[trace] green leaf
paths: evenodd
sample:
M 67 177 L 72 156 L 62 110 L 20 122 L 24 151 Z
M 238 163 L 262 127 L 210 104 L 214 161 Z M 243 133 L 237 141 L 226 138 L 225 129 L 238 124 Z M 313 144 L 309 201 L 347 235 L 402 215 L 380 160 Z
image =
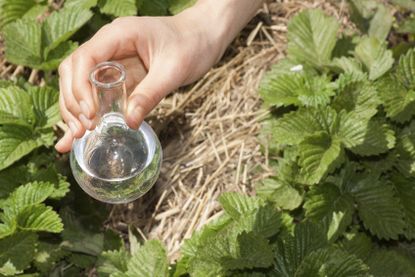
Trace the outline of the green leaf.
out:
M 332 138 L 325 132 L 319 132 L 314 135 L 307 137 L 299 146 L 299 151 L 300 155 L 299 162 L 302 168 L 301 173 L 304 177 L 307 184 L 314 184 L 319 182 L 324 177 L 342 163 L 344 158 L 344 154 L 341 142 L 338 138 Z
M 1 171 L 0 172 L 0 199 L 5 198 L 19 186 L 27 181 L 27 169 L 23 166 L 18 166 L 20 167 L 14 166 L 16 167 L 10 167 Z
M 415 172 L 415 125 L 413 122 L 411 125 L 403 129 L 398 135 L 398 142 L 396 146 L 397 154 L 398 157 L 396 165 L 398 169 L 403 175 L 408 177 L 413 175 Z
M 260 236 L 258 236 L 253 233 L 248 233 L 244 232 L 239 234 L 237 238 L 237 248 L 230 258 L 225 256 L 221 258 L 221 264 L 225 270 L 249 269 L 258 268 L 266 268 L 272 265 L 273 259 L 273 253 L 268 241 Z
M 60 215 L 63 221 L 65 227 L 62 233 L 63 242 L 62 244 L 63 248 L 68 250 L 72 252 L 76 252 L 90 255 L 94 256 L 98 256 L 103 250 L 104 246 L 104 234 L 100 233 L 95 233 L 85 228 L 79 218 L 79 215 L 75 213 L 69 209 L 60 209 Z
M 376 80 L 390 70 L 394 62 L 392 55 L 392 51 L 386 49 L 386 44 L 373 37 L 364 37 L 356 47 L 355 52 L 355 57 L 362 62 L 366 69 L 369 74 L 369 80 Z
M 339 26 L 337 20 L 331 17 L 326 16 L 321 10 L 307 10 L 302 12 L 291 20 L 288 26 L 288 55 L 300 62 L 303 62 L 317 68 L 323 67 L 329 64 L 332 52 L 335 46 L 336 40 L 336 36 Z
M 5 56 L 8 61 L 15 64 L 35 67 L 41 63 L 43 55 L 42 52 L 41 43 L 42 29 L 40 24 L 34 21 L 24 20 L 17 20 L 17 21 L 7 25 L 3 30 L 3 34 L 5 46 Z
M 206 225 L 200 231 L 194 232 L 191 238 L 184 241 L 184 243 L 181 249 L 182 254 L 188 257 L 194 257 L 198 255 L 198 248 L 202 247 L 208 244 L 207 241 L 220 232 L 222 232 L 231 226 L 233 222 L 231 218 L 228 215 L 224 214 L 217 219 Z
M 277 206 L 283 209 L 289 210 L 293 210 L 300 206 L 303 199 L 298 190 L 294 188 L 291 184 L 283 180 L 275 179 L 268 178 L 261 181 L 261 186 L 256 188 L 256 193 L 261 197 L 269 201 L 273 202 Z
M 23 270 L 17 270 L 15 266 L 9 261 L 8 260 L 0 269 L 0 276 L 16 276 L 18 274 L 23 273 Z M 23 275 L 18 275 L 21 276 Z
M 343 72 L 349 74 L 360 76 L 364 74 L 363 72 L 362 65 L 358 60 L 352 57 L 347 57 L 342 56 L 342 57 L 335 57 L 330 65 L 334 67 L 335 71 Z
M 169 0 L 156 0 L 150 1 L 142 0 L 138 0 L 138 4 L 137 5 L 140 15 L 151 16 L 158 16 L 167 15 L 168 13 L 169 4 Z
M 350 18 L 359 28 L 363 33 L 367 34 L 371 37 L 377 38 L 380 41 L 384 41 L 387 37 L 389 33 L 393 23 L 394 19 L 393 14 L 382 4 L 378 2 L 370 0 L 350 0 L 351 14 Z
M 70 41 L 66 41 L 64 42 L 63 42 L 54 49 L 49 52 L 47 58 L 47 60 L 43 62 L 39 65 L 36 67 L 42 70 L 48 71 L 57 69 L 60 63 L 68 56 L 74 51 L 76 50 L 78 46 L 77 42 Z
M 305 257 L 316 250 L 325 247 L 327 244 L 327 239 L 323 230 L 320 229 L 315 225 L 307 221 L 306 223 L 296 224 L 293 235 L 287 233 L 283 236 L 279 237 L 276 246 L 276 254 L 275 263 L 277 276 L 293 276 Z
M 282 225 L 282 220 L 280 215 L 275 208 L 269 205 L 260 207 L 249 214 L 244 214 L 236 223 L 235 231 L 240 234 L 242 231 L 249 232 L 253 232 L 257 236 L 259 235 L 265 238 L 269 238 L 278 233 Z
M 177 14 L 186 9 L 194 5 L 197 1 L 198 0 L 170 0 L 169 3 L 170 5 L 169 10 L 173 15 Z
M 388 117 L 397 122 L 402 123 L 409 121 L 415 112 L 415 90 L 408 89 L 398 80 L 396 76 L 390 75 L 386 77 L 381 79 L 377 87 L 379 88 L 380 96 L 383 102 L 384 108 Z
M 381 103 L 381 101 L 375 86 L 369 83 L 366 76 L 351 74 L 345 73 L 347 74 L 341 74 L 336 81 L 336 85 L 338 92 L 332 103 L 332 107 L 338 112 L 344 109 L 348 112 L 354 112 L 355 114 L 359 114 L 359 117 L 369 119 L 377 113 L 377 108 Z
M 346 148 L 351 148 L 360 145 L 364 142 L 366 134 L 368 131 L 368 126 L 370 117 L 362 117 L 362 113 L 358 113 L 353 111 L 348 113 L 342 112 L 340 114 L 340 124 L 338 132 L 338 136 Z M 367 114 L 370 115 L 370 113 Z
M 272 106 L 274 105 L 279 106 L 286 106 L 290 105 L 303 106 L 310 106 L 315 107 L 325 105 L 330 102 L 330 97 L 334 95 L 335 92 L 329 80 L 326 76 L 318 76 L 302 73 L 294 73 L 277 76 L 268 75 L 264 80 L 260 89 L 260 92 L 266 106 Z
M 94 256 L 89 255 L 85 254 L 77 253 L 70 253 L 72 254 L 68 257 L 68 261 L 73 264 L 80 268 L 90 268 L 94 266 L 96 262 L 97 258 Z
M 58 180 L 56 184 L 55 182 L 55 188 L 53 192 L 49 197 L 49 198 L 54 199 L 60 199 L 64 197 L 70 190 L 69 187 L 70 187 L 70 183 L 67 181 L 65 176 L 58 174 Z
M 353 152 L 359 155 L 364 156 L 378 155 L 386 152 L 394 147 L 396 141 L 394 131 L 390 128 L 388 124 L 383 124 L 377 120 L 371 120 L 368 125 L 364 139 L 363 143 L 355 146 L 350 149 Z
M 399 200 L 394 195 L 394 190 L 391 185 L 380 181 L 374 176 L 369 176 L 358 181 L 358 182 L 352 189 L 352 193 L 356 201 L 359 215 L 365 227 L 373 234 L 382 239 L 397 239 L 399 235 L 403 233 L 405 225 Z
M 346 33 L 340 33 L 340 35 L 336 42 L 335 48 L 333 50 L 332 56 L 334 61 L 335 58 L 342 58 L 340 57 L 348 58 L 352 56 L 356 45 L 356 42 L 354 36 Z
M 415 89 L 415 75 L 414 77 L 415 71 L 415 49 L 410 49 L 406 54 L 401 56 L 399 60 L 399 63 L 397 67 L 396 74 L 397 77 L 403 85 L 405 87 L 408 89 Z
M 46 46 L 43 51 L 43 55 L 47 58 L 50 52 L 63 42 L 70 38 L 73 34 L 85 24 L 93 15 L 91 11 L 77 7 L 71 8 L 63 9 L 57 12 L 52 13 L 45 21 L 42 26 L 43 30 L 43 45 L 47 45 Z
M 98 1 L 99 0 L 65 0 L 64 7 L 66 8 L 75 7 L 79 7 L 84 9 L 88 9 L 96 6 Z
M 273 138 L 281 145 L 285 144 L 290 145 L 295 145 L 300 143 L 307 137 L 321 131 L 332 132 L 337 119 L 337 115 L 336 111 L 327 107 L 315 109 L 313 108 L 301 109 L 286 114 L 275 122 L 272 127 L 273 134 Z
M 63 225 L 61 220 L 58 214 L 49 207 L 42 204 L 32 206 L 28 206 L 20 211 L 17 217 L 17 223 L 19 228 L 23 230 L 32 231 L 43 231 L 47 232 L 58 233 L 63 230 Z
M 415 11 L 415 1 L 413 0 L 391 0 L 392 3 L 396 5 L 398 5 L 406 9 L 413 11 Z
M 370 22 L 370 26 L 368 32 L 369 36 L 376 38 L 380 41 L 384 41 L 387 37 L 389 33 L 393 23 L 394 19 L 393 15 L 390 11 L 390 9 L 387 9 L 384 5 L 380 4 L 378 4 L 377 10 Z
M 0 239 L 7 237 L 15 233 L 17 227 L 16 224 L 17 223 L 10 221 L 12 222 L 0 223 Z M 2 218 L 6 216 L 4 214 L 0 214 L 0 219 L 2 219 L 4 221 L 9 221 L 11 220 L 7 220 L 4 218 Z
M 341 240 L 338 244 L 341 249 L 347 252 L 356 256 L 364 261 L 366 261 L 371 254 L 372 251 L 374 246 L 369 236 L 368 236 L 364 233 L 353 232 L 351 233 L 345 233 L 344 236 L 343 240 Z
M 378 250 L 372 254 L 367 263 L 370 268 L 370 273 L 374 276 L 384 277 L 395 276 L 415 276 L 415 259 L 402 254 L 396 251 Z
M 226 213 L 234 219 L 238 219 L 242 216 L 251 212 L 259 208 L 261 203 L 260 199 L 236 193 L 230 192 L 225 192 L 220 196 L 219 201 Z
M 13 235 L 6 238 L 0 240 L 0 266 L 2 266 L 9 261 L 17 270 L 22 270 L 28 267 L 35 253 L 35 249 L 37 240 L 37 235 L 33 233 L 27 232 L 18 232 Z
M 28 92 L 32 100 L 33 105 L 36 116 L 36 125 L 45 128 L 52 127 L 60 120 L 59 107 L 58 98 L 59 100 L 59 93 L 54 89 L 50 87 L 29 87 Z
M 23 208 L 34 205 L 39 204 L 43 202 L 53 193 L 54 189 L 53 184 L 46 182 L 38 182 L 34 181 L 36 182 L 29 183 L 19 187 L 11 194 L 7 200 L 7 209 L 11 209 L 18 212 L 16 214 Z
M 53 144 L 53 133 L 48 133 L 37 135 L 35 135 L 31 129 L 21 126 L 13 126 L 0 126 L 0 170 L 5 168 L 29 153 L 36 148 L 45 145 L 47 146 Z
M 20 18 L 25 19 L 32 20 L 36 20 L 39 22 L 41 21 L 43 17 L 47 15 L 49 11 L 49 7 L 46 2 L 41 2 L 41 4 L 38 4 L 34 6 L 30 9 L 26 11 L 26 13 Z
M 414 18 L 408 17 L 410 18 L 404 18 L 400 23 L 397 29 L 396 28 L 396 32 L 400 33 L 404 33 L 413 34 L 415 33 L 415 18 Z
M 151 277 L 155 276 L 166 277 L 168 276 L 168 264 L 166 251 L 159 241 L 153 240 L 149 240 L 142 246 L 139 249 L 131 258 L 127 265 L 128 271 L 126 272 L 127 276 L 136 277 Z
M 378 4 L 376 1 L 370 0 L 349 0 L 350 8 L 350 18 L 363 33 L 367 33 L 370 26 L 370 20 L 374 15 Z
M 99 3 L 100 10 L 102 13 L 118 17 L 123 16 L 129 16 L 136 15 L 137 13 L 136 1 L 134 0 L 104 0 Z
M 363 263 L 363 261 L 352 255 L 340 250 L 333 248 L 329 248 L 325 249 L 320 249 L 312 253 L 305 258 L 299 267 L 294 276 L 327 276 L 338 277 L 361 276 L 368 276 L 369 267 Z
M 36 1 L 34 0 L 1 0 L 0 3 L 0 29 L 1 29 L 6 25 L 24 16 L 24 14 L 36 5 Z
M 395 174 L 391 179 L 391 183 L 394 187 L 396 192 L 396 196 L 397 196 L 402 207 L 403 214 L 406 225 L 405 230 L 405 236 L 410 240 L 415 238 L 415 192 L 414 179 L 408 179 L 401 175 Z
M 68 253 L 61 249 L 60 245 L 51 243 L 44 242 L 40 241 L 39 243 L 38 241 L 37 251 L 35 255 L 34 256 L 34 264 L 38 270 L 45 274 L 49 272 L 56 264 L 59 260 L 68 254 Z
M 34 114 L 30 97 L 25 91 L 16 86 L 9 86 L 5 88 L 0 88 L 0 124 L 15 124 L 30 127 L 34 124 Z
M 343 215 L 337 227 L 337 233 L 343 233 L 350 224 L 351 224 L 354 211 L 354 204 L 353 197 L 347 192 L 342 192 L 336 185 L 329 183 L 324 183 L 317 186 L 313 186 L 307 195 L 307 198 L 304 205 L 305 213 L 306 217 L 311 219 L 317 223 L 322 222 L 325 218 L 331 222 L 336 218 L 332 217 L 334 213 L 342 213 Z
M 131 257 L 129 253 L 123 248 L 119 249 L 121 250 L 106 251 L 101 254 L 99 262 L 98 272 L 102 274 L 102 273 L 111 274 L 116 274 L 114 273 L 120 274 L 125 273 L 128 269 L 127 265 Z

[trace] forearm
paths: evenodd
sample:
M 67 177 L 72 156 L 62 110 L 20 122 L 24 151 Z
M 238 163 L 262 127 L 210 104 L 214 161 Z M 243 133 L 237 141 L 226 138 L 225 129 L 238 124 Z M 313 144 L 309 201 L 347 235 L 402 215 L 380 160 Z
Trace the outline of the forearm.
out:
M 181 15 L 203 30 L 210 39 L 214 45 L 214 47 L 218 47 L 218 58 L 221 56 L 227 47 L 235 37 L 253 17 L 262 4 L 263 0 L 199 0 L 194 6 L 184 11 Z

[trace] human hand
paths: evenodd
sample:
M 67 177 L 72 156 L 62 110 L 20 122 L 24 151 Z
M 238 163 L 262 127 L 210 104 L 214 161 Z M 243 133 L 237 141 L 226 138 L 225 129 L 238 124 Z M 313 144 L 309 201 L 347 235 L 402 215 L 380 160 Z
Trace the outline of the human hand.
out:
M 229 28 L 228 21 L 241 22 L 241 20 L 231 20 L 237 18 L 241 18 L 241 12 L 236 13 L 228 4 L 232 2 L 240 4 L 244 1 L 252 4 L 251 0 L 230 0 L 222 9 L 218 8 L 217 1 L 205 0 L 205 4 L 201 4 L 187 10 L 178 15 L 170 17 L 122 17 L 103 27 L 96 34 L 62 62 L 59 68 L 60 104 L 60 109 L 63 120 L 68 124 L 69 128 L 55 147 L 61 153 L 70 151 L 73 139 L 82 137 L 87 129 L 92 130 L 95 126 L 97 120 L 96 115 L 98 108 L 97 97 L 93 93 L 88 77 L 90 72 L 98 63 L 110 60 L 116 61 L 124 65 L 127 71 L 126 86 L 131 92 L 128 97 L 125 115 L 127 124 L 132 128 L 138 128 L 146 115 L 170 92 L 179 87 L 190 83 L 198 79 L 212 67 L 219 59 L 228 44 L 239 30 L 233 23 L 234 28 Z M 209 17 L 205 15 L 212 10 L 214 16 Z M 210 21 L 216 22 L 213 29 Z

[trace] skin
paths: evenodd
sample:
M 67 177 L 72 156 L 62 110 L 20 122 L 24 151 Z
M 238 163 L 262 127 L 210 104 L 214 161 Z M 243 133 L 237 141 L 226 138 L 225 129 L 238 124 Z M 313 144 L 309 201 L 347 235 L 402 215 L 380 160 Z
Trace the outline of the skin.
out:
M 60 107 L 61 115 L 69 128 L 56 145 L 57 151 L 64 153 L 71 150 L 73 139 L 82 137 L 87 129 L 91 130 L 96 127 L 98 104 L 97 96 L 93 92 L 89 79 L 89 74 L 96 64 L 110 60 L 116 61 L 124 65 L 127 71 L 126 83 L 129 94 L 126 113 L 126 122 L 132 128 L 137 129 L 148 113 L 166 96 L 178 87 L 192 83 L 201 77 L 219 60 L 226 48 L 235 36 L 255 14 L 263 0 L 199 0 L 194 6 L 175 16 L 167 17 L 122 17 L 117 19 L 101 28 L 91 39 L 82 45 L 59 65 Z

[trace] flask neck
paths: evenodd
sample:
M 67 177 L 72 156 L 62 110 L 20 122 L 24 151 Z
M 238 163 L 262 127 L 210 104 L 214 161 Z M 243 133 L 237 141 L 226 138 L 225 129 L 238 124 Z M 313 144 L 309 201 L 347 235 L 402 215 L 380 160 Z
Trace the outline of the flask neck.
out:
M 97 127 L 98 131 L 105 120 L 107 114 L 119 114 L 122 118 L 126 108 L 127 96 L 125 84 L 125 79 L 126 75 L 124 67 L 120 64 L 115 62 L 104 62 L 97 65 L 90 74 L 90 80 L 93 86 L 93 91 L 98 102 L 98 110 L 97 114 L 99 122 Z

